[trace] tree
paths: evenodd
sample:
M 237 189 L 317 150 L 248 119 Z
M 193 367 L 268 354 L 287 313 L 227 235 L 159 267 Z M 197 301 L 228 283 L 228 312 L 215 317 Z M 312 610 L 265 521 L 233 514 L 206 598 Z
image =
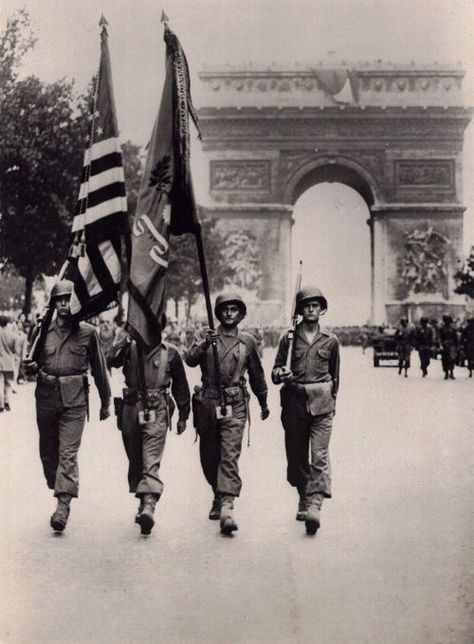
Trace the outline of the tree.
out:
M 466 295 L 474 299 L 474 247 L 473 245 L 466 260 L 460 270 L 455 273 L 454 277 L 457 283 L 454 293 Z
M 41 273 L 49 273 L 57 271 L 66 258 L 70 242 L 70 223 L 75 209 L 80 181 L 88 112 L 85 98 L 77 102 L 73 94 L 73 84 L 63 80 L 47 85 L 34 76 L 11 84 L 6 93 L 0 125 L 0 204 L 2 216 L 0 222 L 0 256 L 7 259 L 25 279 L 25 312 L 30 312 L 33 281 Z
M 121 145 L 122 156 L 125 179 L 130 229 L 132 225 L 138 199 L 138 195 L 141 183 L 143 172 L 143 168 L 140 153 L 141 147 L 128 140 Z
M 186 300 L 188 315 L 191 306 L 195 303 L 199 295 L 203 293 L 201 275 L 198 258 L 195 238 L 193 234 L 186 234 L 178 236 L 171 236 L 170 240 L 169 261 L 167 277 L 167 296 L 175 301 L 176 308 L 180 300 Z M 211 291 L 216 291 L 222 288 L 229 273 L 224 257 L 224 239 L 216 227 L 217 222 L 209 218 L 202 218 L 202 233 Z
M 12 18 L 7 21 L 5 28 L 0 35 L 0 99 L 4 100 L 5 94 L 11 84 L 17 80 L 18 69 L 25 54 L 29 49 L 33 47 L 36 40 L 30 29 L 30 22 L 29 17 L 26 11 L 22 9 Z

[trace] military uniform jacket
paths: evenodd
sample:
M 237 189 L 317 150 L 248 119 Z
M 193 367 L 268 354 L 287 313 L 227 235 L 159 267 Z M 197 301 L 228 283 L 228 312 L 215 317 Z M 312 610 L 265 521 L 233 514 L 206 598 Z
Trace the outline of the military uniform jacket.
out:
M 55 320 L 50 326 L 47 332 L 43 352 L 39 362 L 40 371 L 50 376 L 59 377 L 63 402 L 70 401 L 66 406 L 73 406 L 73 400 L 84 400 L 84 379 L 77 378 L 77 376 L 84 376 L 90 368 L 101 399 L 102 407 L 108 407 L 110 403 L 111 392 L 105 359 L 102 352 L 96 329 L 91 325 L 84 322 L 61 328 Z
M 414 336 L 414 341 L 415 345 L 418 350 L 431 349 L 434 343 L 434 333 L 432 328 L 428 326 L 424 327 L 420 326 L 415 329 Z
M 151 352 L 145 355 L 144 365 L 145 375 L 145 384 L 147 390 L 161 389 L 165 390 L 171 388 L 171 392 L 178 408 L 180 419 L 187 420 L 190 412 L 190 392 L 182 360 L 176 346 L 170 343 L 163 341 L 160 345 L 156 346 Z M 112 349 L 110 361 L 111 366 L 116 367 L 122 366 L 127 387 L 139 393 L 141 389 L 138 355 L 136 342 L 126 337 L 120 340 Z M 162 364 L 165 359 L 167 364 Z
M 0 371 L 7 372 L 13 372 L 15 369 L 15 361 L 17 353 L 18 342 L 15 334 L 11 330 L 4 327 L 0 327 Z
M 248 372 L 250 387 L 262 406 L 266 404 L 267 392 L 267 387 L 263 369 L 256 341 L 252 335 L 237 329 L 230 333 L 224 333 L 223 328 L 219 325 L 217 332 L 218 336 L 217 345 L 222 386 L 227 387 L 245 383 L 244 373 Z M 217 389 L 212 347 L 208 345 L 205 338 L 207 329 L 196 332 L 193 343 L 185 356 L 186 363 L 191 367 L 200 366 L 202 375 L 202 383 L 205 390 Z
M 308 411 L 313 414 L 326 413 L 334 409 L 335 401 L 339 386 L 339 371 L 340 367 L 339 346 L 337 337 L 325 330 L 319 329 L 310 344 L 306 338 L 302 328 L 302 324 L 298 324 L 295 332 L 291 365 L 293 376 L 291 383 L 283 385 L 285 390 L 304 391 L 308 402 Z M 289 346 L 288 331 L 280 339 L 277 353 L 272 373 L 272 381 L 276 384 L 280 384 L 280 374 L 282 369 L 286 364 Z

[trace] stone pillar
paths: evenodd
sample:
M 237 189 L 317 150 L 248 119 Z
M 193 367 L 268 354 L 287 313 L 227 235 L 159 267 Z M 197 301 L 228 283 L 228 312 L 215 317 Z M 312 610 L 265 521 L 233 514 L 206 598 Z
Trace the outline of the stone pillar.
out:
M 385 320 L 391 324 L 398 323 L 401 316 L 408 317 L 411 322 L 417 322 L 420 317 L 439 318 L 447 311 L 456 317 L 463 314 L 463 298 L 454 293 L 455 284 L 453 277 L 462 254 L 463 224 L 463 206 L 411 204 L 395 204 L 375 208 L 373 215 L 374 243 L 375 311 L 375 323 Z
M 385 264 L 386 256 L 386 226 L 384 214 L 379 212 L 371 212 L 371 223 L 372 233 L 371 237 L 372 255 L 372 289 L 371 322 L 378 325 L 386 321 L 386 312 L 385 308 L 386 298 L 386 268 Z
M 284 326 L 288 324 L 292 293 L 290 282 L 291 260 L 291 229 L 293 222 L 292 215 L 293 207 L 279 204 L 221 204 L 205 208 L 206 213 L 218 220 L 218 228 L 224 236 L 232 232 L 247 232 L 254 237 L 259 247 L 262 276 L 257 292 L 257 300 L 249 305 L 249 324 L 259 323 L 265 326 Z

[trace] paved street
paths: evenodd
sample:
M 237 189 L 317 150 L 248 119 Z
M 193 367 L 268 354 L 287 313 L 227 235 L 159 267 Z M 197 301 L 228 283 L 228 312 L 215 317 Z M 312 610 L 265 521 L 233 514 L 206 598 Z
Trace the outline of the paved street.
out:
M 357 348 L 342 349 L 342 382 L 331 448 L 333 471 L 333 498 L 323 506 L 322 527 L 315 538 L 305 536 L 304 525 L 294 520 L 298 495 L 286 482 L 283 435 L 279 424 L 278 388 L 271 386 L 271 418 L 263 424 L 253 406 L 250 449 L 244 448 L 241 465 L 244 488 L 235 510 L 240 529 L 232 539 L 219 535 L 218 523 L 207 520 L 211 497 L 200 471 L 192 427 L 182 437 L 169 433 L 163 468 L 165 492 L 157 508 L 157 524 L 150 538 L 141 537 L 133 518 L 137 503 L 127 490 L 125 454 L 113 419 L 99 424 L 97 397 L 92 398 L 92 420 L 86 427 L 80 454 L 81 494 L 73 504 L 70 522 L 64 535 L 55 536 L 48 525 L 54 502 L 44 481 L 38 456 L 32 383 L 17 387 L 12 413 L 0 416 L 0 495 L 2 506 L 0 533 L 0 644 L 169 644 L 466 644 L 474 640 L 473 598 L 474 526 L 473 511 L 474 379 L 467 379 L 466 370 L 457 370 L 457 381 L 443 381 L 439 361 L 435 362 L 428 379 L 422 379 L 415 354 L 409 379 L 399 377 L 395 368 L 372 368 L 370 350 L 364 357 Z M 268 349 L 264 358 L 269 373 L 275 351 Z M 113 384 L 117 394 L 122 383 L 116 373 Z

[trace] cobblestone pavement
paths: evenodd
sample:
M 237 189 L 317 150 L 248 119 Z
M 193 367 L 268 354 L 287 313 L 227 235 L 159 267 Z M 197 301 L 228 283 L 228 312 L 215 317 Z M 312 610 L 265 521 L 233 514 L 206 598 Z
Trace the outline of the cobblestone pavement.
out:
M 465 644 L 474 641 L 473 598 L 473 480 L 474 381 L 458 368 L 456 381 L 443 381 L 439 362 L 435 362 L 428 378 L 422 380 L 415 355 L 409 379 L 401 378 L 392 367 L 372 368 L 370 351 L 364 357 L 359 349 L 347 348 L 342 351 L 342 382 L 331 448 L 333 468 L 333 498 L 323 506 L 322 527 L 315 538 L 305 536 L 304 525 L 294 520 L 297 497 L 285 480 L 283 436 L 279 421 L 278 390 L 272 386 L 270 419 L 264 423 L 258 419 L 258 409 L 252 408 L 251 447 L 243 450 L 241 465 L 244 488 L 235 510 L 240 529 L 233 538 L 224 538 L 207 518 L 211 497 L 200 471 L 192 427 L 182 437 L 170 432 L 163 465 L 165 492 L 157 507 L 157 524 L 150 538 L 140 537 L 133 521 L 136 503 L 126 486 L 126 463 L 120 437 L 112 419 L 99 424 L 97 397 L 92 398 L 92 419 L 86 428 L 80 453 L 81 497 L 73 503 L 70 522 L 63 536 L 54 536 L 48 525 L 54 502 L 43 480 L 37 449 L 33 384 L 21 385 L 13 399 L 13 411 L 0 416 L 0 496 L 2 509 L 0 531 L 0 644 L 172 644 Z M 264 360 L 269 374 L 274 352 L 268 349 Z M 117 373 L 113 384 L 117 394 L 122 384 Z

